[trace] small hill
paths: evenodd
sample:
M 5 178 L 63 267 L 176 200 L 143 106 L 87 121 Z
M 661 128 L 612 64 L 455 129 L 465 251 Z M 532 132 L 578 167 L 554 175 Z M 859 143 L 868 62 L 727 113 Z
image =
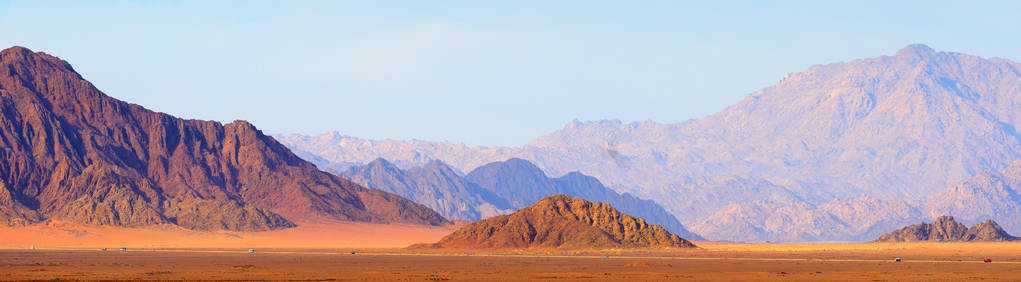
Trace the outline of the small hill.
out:
M 645 220 L 622 213 L 606 203 L 593 202 L 561 194 L 557 194 L 543 199 L 532 205 L 512 214 L 493 217 L 470 224 L 441 239 L 438 243 L 412 246 L 412 248 L 485 249 L 526 249 L 531 250 L 566 249 L 653 248 L 685 248 L 696 247 L 692 243 L 666 231 L 662 226 L 647 224 Z
M 928 241 L 944 242 L 959 241 L 969 242 L 974 241 L 990 241 L 994 242 L 1003 241 L 1015 241 L 1019 239 L 1008 234 L 994 221 L 990 220 L 977 224 L 971 228 L 967 228 L 965 225 L 954 220 L 953 216 L 939 216 L 933 224 L 924 223 L 908 226 L 882 236 L 875 242 L 905 242 Z

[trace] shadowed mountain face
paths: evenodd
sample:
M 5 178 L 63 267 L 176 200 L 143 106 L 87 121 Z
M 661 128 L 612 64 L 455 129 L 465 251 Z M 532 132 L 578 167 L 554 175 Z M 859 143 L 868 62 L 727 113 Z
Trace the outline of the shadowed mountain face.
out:
M 17 47 L 0 51 L 0 219 L 1 224 L 22 225 L 49 219 L 58 219 L 90 224 L 133 226 L 169 223 L 200 230 L 267 230 L 293 226 L 295 221 L 326 219 L 378 222 L 395 222 L 438 225 L 448 223 L 443 217 L 427 208 L 392 194 L 362 187 L 343 179 L 320 171 L 245 121 L 222 124 L 213 121 L 185 120 L 117 100 L 105 95 L 74 71 L 69 63 L 52 56 Z
M 948 242 L 953 241 L 963 241 L 967 242 L 976 241 L 991 241 L 995 242 L 1006 241 L 1015 241 L 1019 238 L 1010 235 L 1006 232 L 993 220 L 987 220 L 970 228 L 956 221 L 950 216 L 939 216 L 933 224 L 928 224 L 924 223 L 908 226 L 882 236 L 875 242 L 903 242 L 926 241 Z
M 651 223 L 661 225 L 669 231 L 687 238 L 702 239 L 684 228 L 680 222 L 653 201 L 637 199 L 627 194 L 620 194 L 604 186 L 595 178 L 574 172 L 558 178 L 550 178 L 533 164 L 521 158 L 488 164 L 462 176 L 440 161 L 433 161 L 424 166 L 402 170 L 382 158 L 363 166 L 353 167 L 340 175 L 357 183 L 397 194 L 437 210 L 446 217 L 455 219 L 478 220 L 515 211 L 548 196 L 560 193 L 584 199 L 609 203 L 625 212 L 645 219 Z
M 522 159 L 515 158 L 506 161 L 490 163 L 477 168 L 466 175 L 467 179 L 510 201 L 515 207 L 523 207 L 556 193 L 561 193 L 560 188 L 554 180 L 547 177 L 543 171 L 532 163 Z
M 1021 64 L 1000 58 L 989 59 L 957 53 L 936 51 L 924 45 L 910 45 L 890 56 L 813 66 L 804 72 L 790 74 L 773 86 L 756 91 L 734 105 L 707 117 L 671 124 L 649 122 L 623 123 L 619 121 L 576 122 L 521 147 L 486 148 L 444 142 L 365 140 L 332 133 L 315 137 L 292 135 L 283 138 L 288 145 L 335 163 L 384 157 L 400 164 L 416 164 L 433 159 L 441 159 L 464 171 L 495 161 L 515 157 L 528 159 L 553 176 L 576 170 L 597 178 L 620 191 L 658 202 L 694 231 L 711 239 L 736 240 L 858 240 L 875 237 L 893 223 L 916 222 L 933 213 L 926 202 L 943 190 L 985 171 L 1000 171 L 1021 157 L 1021 138 L 1016 129 L 1021 123 Z M 992 215 L 1020 217 L 1008 200 L 992 200 L 987 210 L 1012 211 Z M 946 197 L 970 197 L 965 189 Z M 744 229 L 731 228 L 712 222 L 730 222 Z M 830 201 L 849 208 L 832 211 Z M 888 210 L 897 211 L 893 217 L 882 212 Z M 782 218 L 788 224 L 775 224 Z
M 619 212 L 607 203 L 595 203 L 561 194 L 557 194 L 540 200 L 535 204 L 508 215 L 497 216 L 470 224 L 441 239 L 438 243 L 412 247 L 419 248 L 490 249 L 580 249 L 694 247 L 692 243 L 668 232 L 660 226 L 647 224 L 644 220 Z
M 468 180 L 510 201 L 512 205 L 518 208 L 524 207 L 524 203 L 534 202 L 554 194 L 565 194 L 570 196 L 594 201 L 605 202 L 629 214 L 645 219 L 651 223 L 661 225 L 669 231 L 683 237 L 693 239 L 703 238 L 687 230 L 675 217 L 670 214 L 654 201 L 638 199 L 628 194 L 621 194 L 605 186 L 595 178 L 576 172 L 572 172 L 558 178 L 550 178 L 540 169 L 530 162 L 522 159 L 513 158 L 506 161 L 487 164 L 476 169 L 465 176 Z
M 448 218 L 454 219 L 475 220 L 512 212 L 515 208 L 508 203 L 505 199 L 494 194 L 465 179 L 452 169 L 441 162 L 437 161 L 430 162 L 424 166 L 412 168 L 406 171 L 400 169 L 383 159 L 378 159 L 364 166 L 352 167 L 340 175 L 357 183 L 396 194 L 432 208 Z

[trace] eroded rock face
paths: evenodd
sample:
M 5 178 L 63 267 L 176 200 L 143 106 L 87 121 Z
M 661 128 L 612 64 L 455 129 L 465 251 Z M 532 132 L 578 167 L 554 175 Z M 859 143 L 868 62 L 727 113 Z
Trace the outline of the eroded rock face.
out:
M 391 194 L 362 187 L 318 170 L 244 120 L 223 124 L 214 121 L 186 120 L 156 112 L 106 96 L 72 69 L 70 64 L 56 57 L 14 46 L 0 52 L 0 204 L 0 224 L 22 225 L 49 219 L 58 219 L 82 223 L 129 226 L 172 224 L 203 230 L 222 229 L 252 231 L 292 227 L 295 221 L 324 219 L 445 225 L 446 219 L 427 208 Z
M 956 241 L 962 239 L 964 235 L 968 230 L 966 226 L 954 220 L 954 218 L 950 216 L 939 216 L 932 226 L 929 239 L 936 241 Z
M 660 226 L 648 224 L 644 220 L 622 213 L 605 203 L 591 202 L 561 194 L 557 194 L 543 199 L 537 203 L 512 214 L 493 217 L 467 225 L 434 244 L 413 246 L 417 248 L 484 249 L 597 249 L 620 248 L 677 248 L 696 247 L 690 242 L 670 233 Z
M 974 226 L 967 231 L 963 238 L 964 241 L 1015 241 L 1020 238 L 1011 235 L 1001 228 L 999 224 L 992 220 L 987 220 Z
M 933 224 L 923 223 L 909 226 L 881 236 L 876 242 L 901 242 L 934 241 L 939 242 L 962 241 L 968 242 L 975 241 L 1014 241 L 1019 238 L 1007 234 L 994 220 L 987 220 L 968 229 L 965 225 L 954 220 L 953 216 L 939 216 Z

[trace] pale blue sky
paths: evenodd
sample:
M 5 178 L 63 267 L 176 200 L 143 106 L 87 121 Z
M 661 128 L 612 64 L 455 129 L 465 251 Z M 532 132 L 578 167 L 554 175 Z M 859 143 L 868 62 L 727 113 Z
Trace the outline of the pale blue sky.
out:
M 474 145 L 519 145 L 557 129 L 573 119 L 676 122 L 717 112 L 753 91 L 774 84 L 787 73 L 803 71 L 812 65 L 891 54 L 909 43 L 923 43 L 937 49 L 1021 61 L 1021 1 L 988 2 L 892 1 L 719 2 L 643 1 L 473 1 L 247 2 L 207 1 L 183 2 L 0 1 L 0 46 L 19 45 L 61 57 L 108 95 L 182 117 L 226 121 L 245 118 L 268 133 L 297 133 L 316 134 L 332 130 L 357 137 L 462 141 Z

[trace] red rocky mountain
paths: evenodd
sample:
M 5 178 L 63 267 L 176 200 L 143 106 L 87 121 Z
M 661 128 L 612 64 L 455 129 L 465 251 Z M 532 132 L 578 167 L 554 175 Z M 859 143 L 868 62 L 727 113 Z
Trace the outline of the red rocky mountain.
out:
M 366 188 L 321 171 L 245 121 L 223 124 L 214 121 L 186 120 L 121 101 L 105 95 L 75 71 L 69 63 L 54 56 L 20 47 L 0 51 L 0 206 L 0 224 L 23 225 L 50 219 L 56 219 L 91 224 L 134 226 L 169 223 L 200 230 L 266 230 L 290 227 L 299 222 L 325 219 L 369 222 L 441 225 L 449 222 L 432 210 L 390 193 Z

